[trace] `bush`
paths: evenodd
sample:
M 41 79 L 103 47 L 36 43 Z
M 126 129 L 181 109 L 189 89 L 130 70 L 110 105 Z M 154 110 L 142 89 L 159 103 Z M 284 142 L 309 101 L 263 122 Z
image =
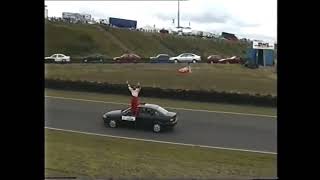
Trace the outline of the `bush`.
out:
M 143 90 L 141 92 L 141 96 L 146 97 L 169 98 L 171 99 L 188 100 L 203 102 L 216 102 L 236 104 L 243 104 L 261 106 L 268 106 L 273 107 L 277 106 L 277 97 L 269 95 L 263 96 L 259 94 L 254 95 L 246 94 L 213 91 L 195 90 L 173 89 L 165 89 L 150 87 L 143 87 Z M 72 81 L 56 79 L 45 79 L 45 87 L 48 88 L 66 90 L 93 92 L 103 93 L 120 94 L 127 95 L 128 93 L 127 85 L 123 84 L 113 84 L 96 82 L 82 81 Z

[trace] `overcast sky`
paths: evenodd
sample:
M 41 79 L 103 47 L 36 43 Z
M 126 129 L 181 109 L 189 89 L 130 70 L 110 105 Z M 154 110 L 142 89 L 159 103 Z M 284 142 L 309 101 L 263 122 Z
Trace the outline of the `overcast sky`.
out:
M 277 35 L 277 0 L 190 0 L 184 1 L 180 0 L 180 26 L 189 26 L 189 21 L 192 29 L 218 33 L 225 32 L 233 33 L 240 37 L 270 41 L 276 41 Z M 172 19 L 175 19 L 175 24 L 177 27 L 177 16 L 178 2 L 173 0 L 166 1 L 45 1 L 48 9 L 48 16 L 62 17 L 62 12 L 68 12 L 87 13 L 91 14 L 93 18 L 97 19 L 110 17 L 114 17 L 128 19 L 137 20 L 137 26 L 142 27 L 148 25 L 160 28 L 172 27 Z

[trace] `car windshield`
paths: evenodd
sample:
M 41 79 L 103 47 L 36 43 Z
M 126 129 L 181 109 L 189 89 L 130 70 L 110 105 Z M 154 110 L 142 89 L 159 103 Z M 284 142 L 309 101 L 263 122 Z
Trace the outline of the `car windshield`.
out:
M 129 108 L 122 110 L 123 113 L 126 113 L 131 110 L 130 106 Z
M 168 112 L 167 110 L 159 106 L 157 109 L 160 113 L 165 114 L 169 113 Z

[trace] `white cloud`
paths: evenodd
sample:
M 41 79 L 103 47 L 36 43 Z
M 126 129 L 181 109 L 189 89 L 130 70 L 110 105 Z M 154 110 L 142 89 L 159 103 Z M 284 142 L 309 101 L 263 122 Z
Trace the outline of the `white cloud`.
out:
M 200 30 L 220 32 L 225 31 L 238 35 L 250 37 L 251 36 L 262 39 L 269 38 L 276 40 L 277 34 L 277 0 L 192 0 L 187 1 L 180 1 L 180 25 L 187 27 L 190 21 L 192 28 Z M 68 12 L 89 13 L 95 18 L 101 18 L 114 17 L 137 20 L 138 27 L 155 24 L 158 27 L 169 27 L 172 23 L 173 18 L 177 24 L 177 1 L 45 1 L 45 4 L 48 5 L 48 15 L 51 16 L 61 17 L 62 12 Z

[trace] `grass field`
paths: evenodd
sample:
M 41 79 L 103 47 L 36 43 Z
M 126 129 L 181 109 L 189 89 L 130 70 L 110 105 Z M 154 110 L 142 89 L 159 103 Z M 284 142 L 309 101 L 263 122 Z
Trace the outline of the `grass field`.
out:
M 246 53 L 246 49 L 248 45 L 242 44 L 232 44 L 224 42 L 216 42 L 211 40 L 189 37 L 181 37 L 169 35 L 163 37 L 158 34 L 133 31 L 112 28 L 108 28 L 107 30 L 99 25 L 81 24 L 70 24 L 46 21 L 45 26 L 45 55 L 49 56 L 55 53 L 63 53 L 72 57 L 83 56 L 99 53 L 112 57 L 121 55 L 127 50 L 135 53 L 143 57 L 149 57 L 161 53 L 166 53 L 172 55 L 177 55 L 184 52 L 188 52 L 197 53 L 198 55 L 207 56 L 211 54 L 217 54 L 229 56 L 237 55 L 238 56 L 244 56 Z
M 263 107 L 250 106 L 240 105 L 236 105 L 217 103 L 208 103 L 188 101 L 176 100 L 165 99 L 153 98 L 149 98 L 141 97 L 141 101 L 144 102 L 157 104 L 163 107 L 172 107 L 177 108 L 194 109 L 214 111 L 232 112 L 237 113 L 256 114 L 272 116 L 277 116 L 277 108 Z M 48 96 L 61 97 L 79 99 L 84 99 L 89 100 L 109 102 L 122 103 L 126 104 L 129 103 L 130 96 L 107 94 L 94 93 L 82 92 L 64 91 L 60 90 L 45 89 L 45 95 Z
M 236 92 L 256 94 L 256 93 L 277 95 L 277 75 L 273 71 L 273 69 L 248 69 L 239 65 L 229 64 L 192 64 L 192 74 L 180 74 L 176 72 L 178 68 L 185 66 L 185 64 L 101 64 L 70 64 L 66 65 L 50 64 L 45 64 L 45 78 L 57 78 L 71 80 L 83 80 L 105 82 L 120 84 L 124 84 L 128 79 L 132 83 L 140 82 L 143 87 L 156 87 L 178 89 L 212 90 L 223 91 L 231 91 Z
M 221 150 L 216 150 L 204 148 L 146 142 L 80 134 L 45 129 L 45 176 L 65 176 L 88 177 L 94 179 L 112 177 L 116 178 L 131 177 L 152 179 L 157 178 L 188 178 L 193 177 L 202 178 L 225 177 L 277 177 L 277 155 Z

